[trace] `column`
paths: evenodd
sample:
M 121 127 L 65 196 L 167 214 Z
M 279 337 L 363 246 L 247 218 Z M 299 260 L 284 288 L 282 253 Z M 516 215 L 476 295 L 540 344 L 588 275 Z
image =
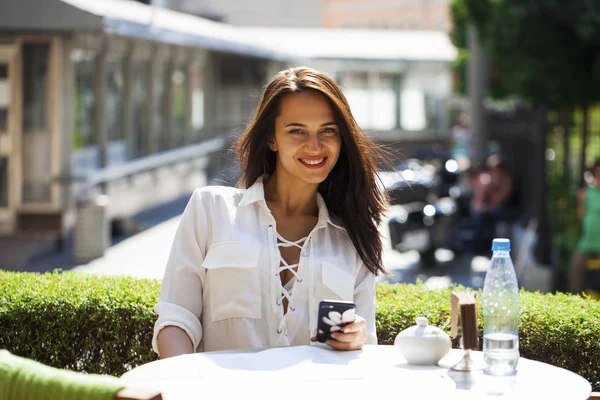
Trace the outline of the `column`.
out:
M 186 62 L 184 70 L 186 75 L 185 88 L 185 97 L 186 101 L 185 106 L 185 114 L 184 137 L 182 141 L 185 145 L 192 143 L 195 136 L 195 132 L 193 132 L 192 120 L 193 110 L 193 89 L 194 75 L 196 72 L 196 68 L 194 64 L 194 60 L 186 60 Z
M 63 38 L 62 56 L 63 70 L 62 84 L 64 89 L 61 98 L 63 110 L 62 113 L 62 128 L 60 132 L 60 176 L 65 177 L 69 177 L 72 173 L 73 124 L 74 118 L 75 77 L 74 66 L 70 56 L 73 50 L 73 37 L 69 38 Z M 72 191 L 69 183 L 61 181 L 60 192 L 60 209 L 67 212 L 72 205 Z
M 152 51 L 153 57 L 151 57 L 149 64 L 149 70 L 147 76 L 148 100 L 146 104 L 147 110 L 146 114 L 147 122 L 146 140 L 144 141 L 146 145 L 146 155 L 152 154 L 156 153 L 158 149 L 157 132 L 155 117 L 157 98 L 157 91 L 156 82 L 158 69 L 159 57 L 157 57 L 157 53 L 158 49 L 157 46 L 153 46 Z
M 132 159 L 138 156 L 136 146 L 133 120 L 134 116 L 134 104 L 133 100 L 134 94 L 134 47 L 132 42 L 127 45 L 126 53 L 123 59 L 123 76 L 124 80 L 123 85 L 123 96 L 121 128 L 127 145 L 127 158 Z
M 95 64 L 94 86 L 95 96 L 95 119 L 94 123 L 96 142 L 98 147 L 100 168 L 106 168 L 108 161 L 108 142 L 107 121 L 106 114 L 107 110 L 106 106 L 107 92 L 107 65 L 108 43 L 108 39 L 104 38 L 96 55 Z
M 394 79 L 394 84 L 396 103 L 396 125 L 395 130 L 402 130 L 401 120 L 402 116 L 402 112 L 401 97 L 403 84 L 402 83 L 402 77 L 398 74 Z
M 202 139 L 213 137 L 217 134 L 216 129 L 216 115 L 218 112 L 217 108 L 218 100 L 218 86 L 216 74 L 216 63 L 214 53 L 207 52 L 204 56 L 202 66 L 204 98 L 204 123 Z
M 164 105 L 164 109 L 159 111 L 163 113 L 163 126 L 164 130 L 163 134 L 167 136 L 163 140 L 164 146 L 161 146 L 161 150 L 171 149 L 177 146 L 178 139 L 177 137 L 177 133 L 174 128 L 173 117 L 173 91 L 174 93 L 173 77 L 175 65 L 173 58 L 176 55 L 171 52 L 169 55 L 169 60 L 166 65 L 164 73 L 164 88 L 165 94 Z

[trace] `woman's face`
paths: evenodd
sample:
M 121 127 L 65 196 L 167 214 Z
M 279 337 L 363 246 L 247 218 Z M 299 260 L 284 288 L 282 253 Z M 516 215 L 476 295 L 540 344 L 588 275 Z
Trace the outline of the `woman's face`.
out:
M 276 174 L 283 174 L 292 180 L 296 179 L 311 184 L 318 184 L 324 181 L 335 165 L 339 157 L 341 146 L 341 138 L 338 125 L 336 123 L 333 111 L 325 96 L 318 92 L 309 90 L 301 92 L 287 94 L 282 97 L 280 104 L 280 112 L 275 121 L 275 133 L 272 143 L 269 144 L 272 150 L 276 152 Z

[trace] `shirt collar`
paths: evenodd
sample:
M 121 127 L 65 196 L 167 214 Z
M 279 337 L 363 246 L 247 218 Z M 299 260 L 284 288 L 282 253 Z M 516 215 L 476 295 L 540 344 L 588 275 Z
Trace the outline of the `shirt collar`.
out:
M 254 184 L 245 190 L 240 201 L 239 206 L 246 206 L 261 201 L 266 205 L 264 193 L 263 175 L 256 180 Z M 329 213 L 324 199 L 321 194 L 317 192 L 318 220 L 316 227 L 324 227 L 329 224 L 341 230 L 345 230 L 339 219 Z
M 317 199 L 318 213 L 319 211 L 317 226 L 325 226 L 327 223 L 341 230 L 345 230 L 339 219 L 331 215 L 328 210 L 324 199 L 321 194 L 317 191 Z
M 256 202 L 265 200 L 264 193 L 263 176 L 260 176 L 250 187 L 244 190 L 242 197 L 240 201 L 239 206 L 244 206 L 249 205 Z

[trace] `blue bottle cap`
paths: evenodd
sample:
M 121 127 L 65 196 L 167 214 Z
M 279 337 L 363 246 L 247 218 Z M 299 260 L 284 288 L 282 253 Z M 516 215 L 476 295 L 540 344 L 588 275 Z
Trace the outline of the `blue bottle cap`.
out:
M 510 240 L 508 239 L 500 238 L 498 239 L 494 239 L 492 245 L 492 251 L 510 251 Z

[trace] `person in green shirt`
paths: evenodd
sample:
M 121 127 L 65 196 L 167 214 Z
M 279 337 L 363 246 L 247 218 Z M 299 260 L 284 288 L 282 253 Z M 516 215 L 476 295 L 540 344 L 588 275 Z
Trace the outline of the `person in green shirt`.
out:
M 578 216 L 582 221 L 582 234 L 577 249 L 573 255 L 570 266 L 569 287 L 569 291 L 573 293 L 580 293 L 586 289 L 585 274 L 586 265 L 591 257 L 596 254 L 600 254 L 600 160 L 597 160 L 592 169 L 593 181 L 588 187 L 582 189 L 578 194 Z

